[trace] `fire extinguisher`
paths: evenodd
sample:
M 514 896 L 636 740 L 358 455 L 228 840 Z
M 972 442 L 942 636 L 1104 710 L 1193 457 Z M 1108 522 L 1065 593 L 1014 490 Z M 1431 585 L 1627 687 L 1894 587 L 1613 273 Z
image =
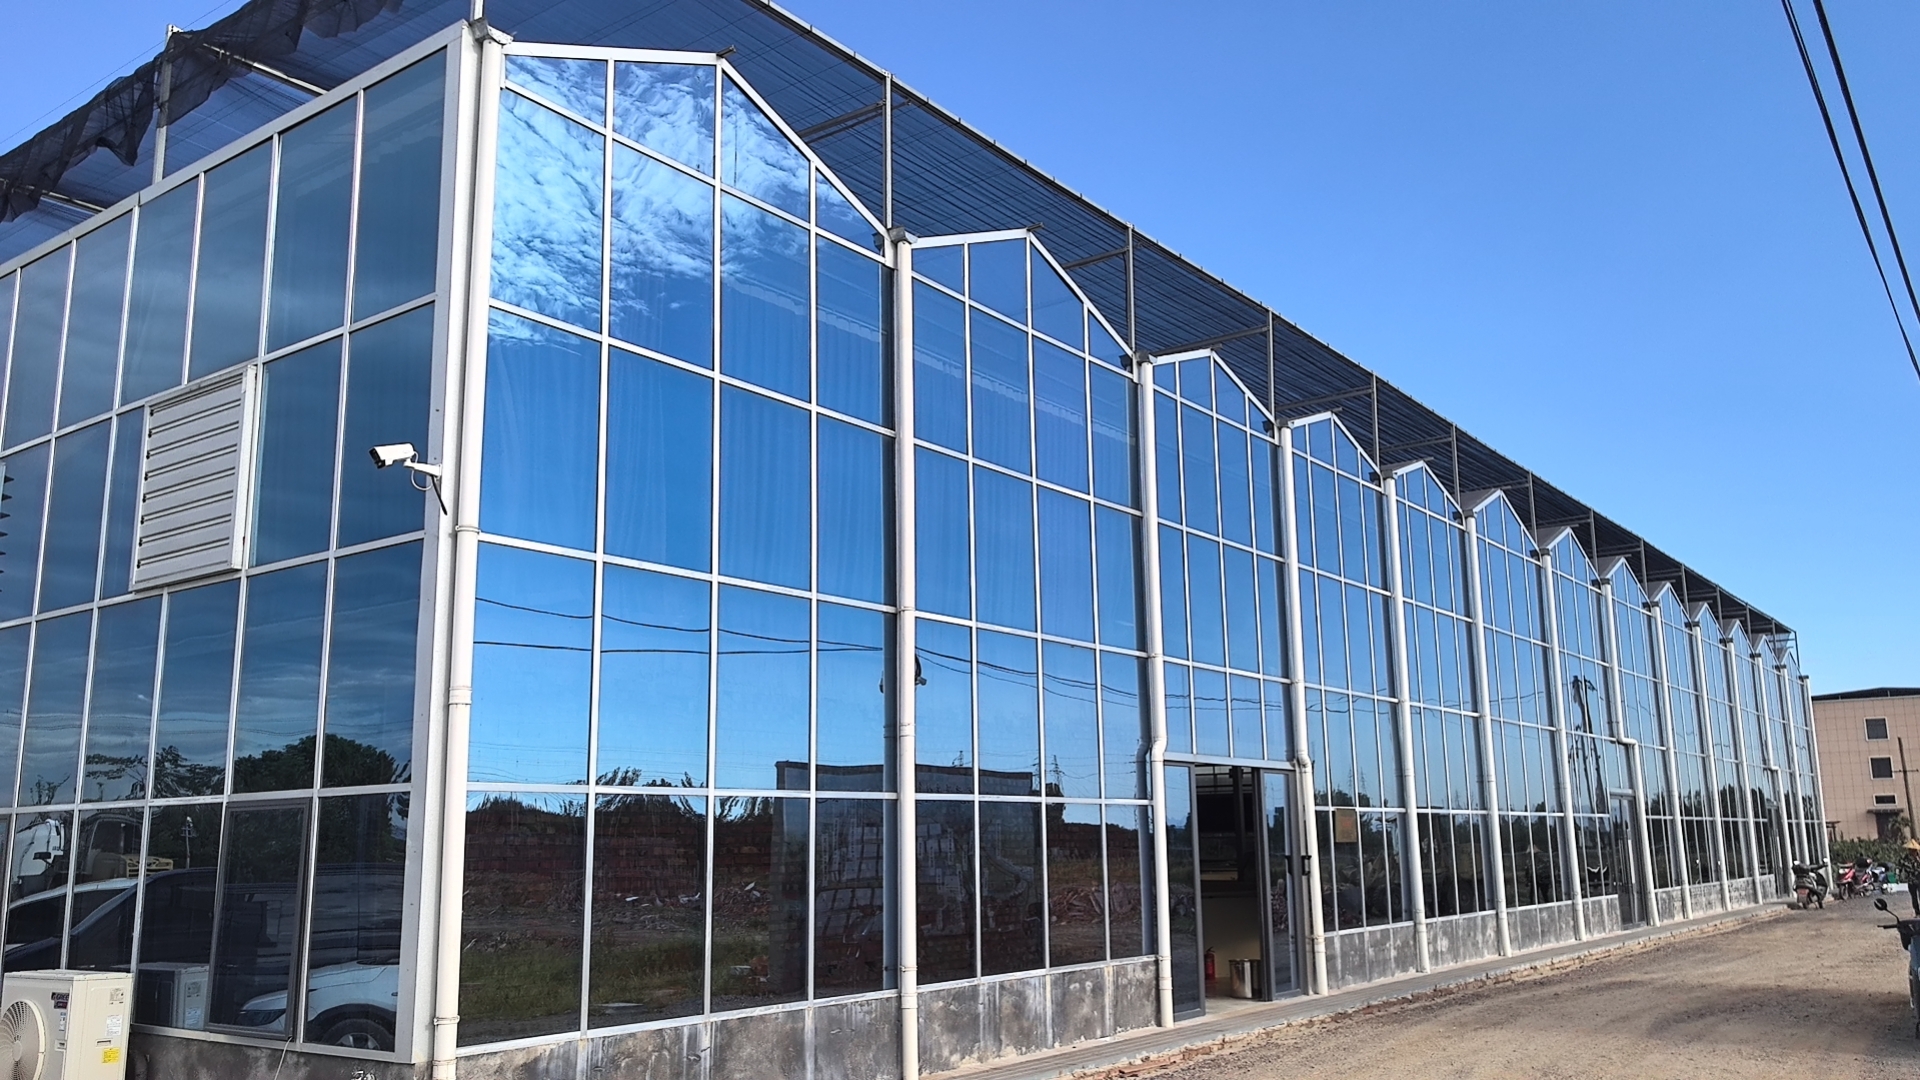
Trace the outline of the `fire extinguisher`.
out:
M 1215 954 L 1213 948 L 1208 948 L 1205 953 L 1205 981 L 1210 982 L 1215 981 L 1216 975 L 1216 971 Z

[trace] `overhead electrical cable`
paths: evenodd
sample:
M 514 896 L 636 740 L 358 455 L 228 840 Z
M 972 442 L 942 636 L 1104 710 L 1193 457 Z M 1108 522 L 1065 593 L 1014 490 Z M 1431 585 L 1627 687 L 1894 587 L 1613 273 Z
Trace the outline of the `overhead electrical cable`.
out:
M 1870 252 L 1915 374 L 1920 377 L 1920 360 L 1907 328 L 1907 320 L 1895 295 L 1840 141 L 1824 91 L 1791 0 L 1780 1 L 1796 42 L 1806 76 L 1817 103 L 1835 160 L 1841 171 L 1857 221 Z M 1842 73 L 1841 83 L 1856 139 L 1872 176 L 1872 165 L 1866 153 L 1864 136 Z M 1839 58 L 1821 0 L 1814 0 L 1834 66 L 1839 70 Z M 1888 211 L 1876 177 L 1872 179 L 1884 222 L 1897 256 L 1899 250 Z M 1915 301 L 1911 282 L 1901 258 L 1900 267 L 1916 320 L 1920 320 L 1920 301 Z

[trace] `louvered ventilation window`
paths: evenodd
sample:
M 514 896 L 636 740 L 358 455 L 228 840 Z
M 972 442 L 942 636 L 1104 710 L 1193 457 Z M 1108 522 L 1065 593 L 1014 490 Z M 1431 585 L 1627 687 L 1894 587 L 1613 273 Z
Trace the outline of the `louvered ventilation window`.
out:
M 245 511 L 250 504 L 258 376 L 258 368 L 250 366 L 237 372 L 183 388 L 181 392 L 150 404 L 147 411 L 133 575 L 134 588 L 142 589 L 237 569 L 246 564 Z

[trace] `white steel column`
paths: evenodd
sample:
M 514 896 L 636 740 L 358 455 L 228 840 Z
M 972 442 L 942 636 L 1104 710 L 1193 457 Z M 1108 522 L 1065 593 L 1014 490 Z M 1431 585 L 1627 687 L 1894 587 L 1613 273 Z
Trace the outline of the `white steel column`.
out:
M 1480 748 L 1482 798 L 1491 828 L 1487 843 L 1488 871 L 1492 878 L 1499 956 L 1511 955 L 1512 947 L 1507 900 L 1505 894 L 1505 861 L 1502 843 L 1502 821 L 1490 706 L 1490 682 L 1486 658 L 1487 644 L 1484 587 L 1480 565 L 1481 543 L 1476 514 L 1469 509 L 1463 513 L 1466 529 L 1466 556 L 1473 637 L 1471 650 L 1474 676 L 1476 718 Z
M 1683 919 L 1691 919 L 1694 915 L 1687 850 L 1677 758 L 1678 753 L 1671 707 L 1671 685 L 1667 662 L 1665 621 L 1661 614 L 1657 600 L 1650 600 L 1646 606 L 1654 631 L 1654 651 L 1657 711 L 1665 745 L 1665 759 L 1674 828 L 1670 840 L 1676 859 Z
M 471 146 L 471 154 L 458 159 L 467 171 L 456 183 L 457 198 L 467 199 L 463 247 L 455 247 L 459 267 L 447 288 L 456 305 L 448 349 L 448 379 L 461 378 L 458 424 L 448 435 L 449 458 L 443 462 L 444 482 L 454 490 L 452 578 L 446 664 L 445 732 L 439 778 L 437 900 L 430 1069 L 433 1080 L 453 1080 L 456 1070 L 461 972 L 466 804 L 471 712 L 484 406 L 488 273 L 492 223 L 492 186 L 497 136 L 498 95 L 503 75 L 502 43 L 482 24 L 475 24 L 472 40 L 459 46 L 477 54 L 478 80 L 460 87 L 475 98 L 463 104 L 461 115 L 472 117 L 473 129 L 453 133 Z
M 1608 689 L 1614 703 L 1609 715 L 1614 737 L 1627 748 L 1630 787 L 1633 793 L 1637 864 L 1637 882 L 1647 925 L 1660 925 L 1652 860 L 1647 798 L 1644 774 L 1644 748 L 1638 739 L 1631 737 L 1626 729 L 1623 685 L 1620 673 L 1621 650 L 1619 645 L 1617 615 L 1610 576 L 1599 580 L 1603 615 Z
M 1281 462 L 1280 475 L 1283 552 L 1293 587 L 1286 590 L 1287 614 L 1289 630 L 1289 664 L 1293 677 L 1289 685 L 1295 761 L 1295 798 L 1300 822 L 1301 864 L 1300 887 L 1305 891 L 1309 946 L 1308 964 L 1310 993 L 1323 995 L 1328 992 L 1327 961 L 1323 906 L 1319 874 L 1318 827 L 1306 708 L 1303 616 L 1299 594 L 1307 575 L 1300 564 L 1297 519 L 1297 499 L 1293 464 L 1294 428 L 1290 425 L 1281 427 Z
M 1388 583 L 1391 609 L 1390 623 L 1395 700 L 1394 708 L 1399 749 L 1402 794 L 1406 807 L 1403 861 L 1415 936 L 1417 970 L 1424 972 L 1431 969 L 1431 951 L 1425 906 L 1424 869 L 1422 864 L 1410 698 L 1410 687 L 1401 534 L 1401 510 L 1396 477 L 1388 474 L 1382 481 L 1386 531 Z
M 1694 659 L 1698 692 L 1698 720 L 1704 745 L 1709 795 L 1713 824 L 1713 850 L 1722 897 L 1722 911 L 1732 908 L 1731 891 L 1725 851 L 1724 828 L 1716 746 L 1712 722 L 1712 707 L 1705 663 L 1705 650 L 1699 622 L 1696 618 L 1688 623 L 1687 632 Z
M 1785 715 L 1775 721 L 1785 726 L 1786 761 L 1780 764 L 1787 781 L 1782 788 L 1783 816 L 1783 832 L 1786 836 L 1791 860 L 1796 863 L 1814 863 L 1814 853 L 1807 848 L 1804 826 L 1805 797 L 1801 787 L 1797 733 L 1793 721 L 1789 682 L 1784 664 L 1774 663 L 1768 667 L 1768 676 L 1775 680 Z
M 1546 700 L 1551 716 L 1557 762 L 1556 773 L 1557 794 L 1561 808 L 1561 829 L 1563 840 L 1563 867 L 1567 875 L 1569 892 L 1573 905 L 1575 940 L 1585 940 L 1588 935 L 1583 874 L 1584 860 L 1579 849 L 1579 833 L 1574 817 L 1570 738 L 1564 697 L 1565 673 L 1561 648 L 1556 576 L 1550 550 L 1539 550 L 1534 571 L 1542 586 L 1543 605 L 1547 621 L 1546 633 L 1549 673 L 1554 687 Z
M 1170 887 L 1165 782 L 1166 769 L 1167 723 L 1164 686 L 1165 658 L 1158 529 L 1156 433 L 1151 356 L 1136 359 L 1137 401 L 1137 437 L 1135 450 L 1143 515 L 1140 547 L 1147 660 L 1147 683 L 1143 690 L 1150 727 L 1149 768 L 1155 891 L 1154 898 L 1157 1018 L 1161 1026 L 1173 1026 L 1175 1009 L 1171 943 Z
M 1807 732 L 1809 759 L 1809 773 L 1812 778 L 1817 830 L 1822 862 L 1831 864 L 1830 842 L 1826 825 L 1824 799 L 1824 789 L 1820 772 L 1817 739 L 1814 729 L 1810 677 L 1803 674 L 1798 677 L 1798 690 Z
M 894 888 L 896 974 L 898 979 L 901 1077 L 912 1080 L 920 1075 L 918 1015 L 917 916 L 917 750 L 916 713 L 918 678 L 917 655 L 917 525 L 915 425 L 915 375 L 913 353 L 913 236 L 896 227 L 888 232 L 893 258 L 894 472 L 894 548 L 896 607 L 894 672 L 891 681 L 895 691 L 896 834 Z
M 1726 672 L 1736 768 L 1740 774 L 1738 784 L 1739 804 L 1743 818 L 1742 837 L 1746 853 L 1749 880 L 1754 883 L 1754 897 L 1757 902 L 1762 899 L 1759 883 L 1761 879 L 1751 781 L 1753 773 L 1749 751 L 1745 744 L 1743 698 L 1740 682 L 1742 662 L 1732 651 L 1732 637 L 1722 637 L 1718 650 L 1721 662 Z

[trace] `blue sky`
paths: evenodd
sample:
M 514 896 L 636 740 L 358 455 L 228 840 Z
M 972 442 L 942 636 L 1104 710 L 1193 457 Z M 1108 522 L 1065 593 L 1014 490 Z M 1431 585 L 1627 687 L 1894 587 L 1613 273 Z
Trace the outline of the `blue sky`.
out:
M 1296 2 L 1145 3 L 1140 0 L 979 0 L 964 7 L 879 0 L 790 0 L 791 9 L 1056 177 L 1416 395 L 1478 436 L 1799 630 L 1816 691 L 1920 683 L 1920 544 L 1920 395 L 1856 228 L 1783 19 L 1775 4 Z M 233 3 L 71 0 L 15 10 L 0 46 L 0 135 L 6 146 L 156 48 L 168 22 L 198 26 Z M 1894 213 L 1920 249 L 1920 151 L 1905 104 L 1920 99 L 1920 8 L 1884 0 L 1835 0 L 1831 12 Z

